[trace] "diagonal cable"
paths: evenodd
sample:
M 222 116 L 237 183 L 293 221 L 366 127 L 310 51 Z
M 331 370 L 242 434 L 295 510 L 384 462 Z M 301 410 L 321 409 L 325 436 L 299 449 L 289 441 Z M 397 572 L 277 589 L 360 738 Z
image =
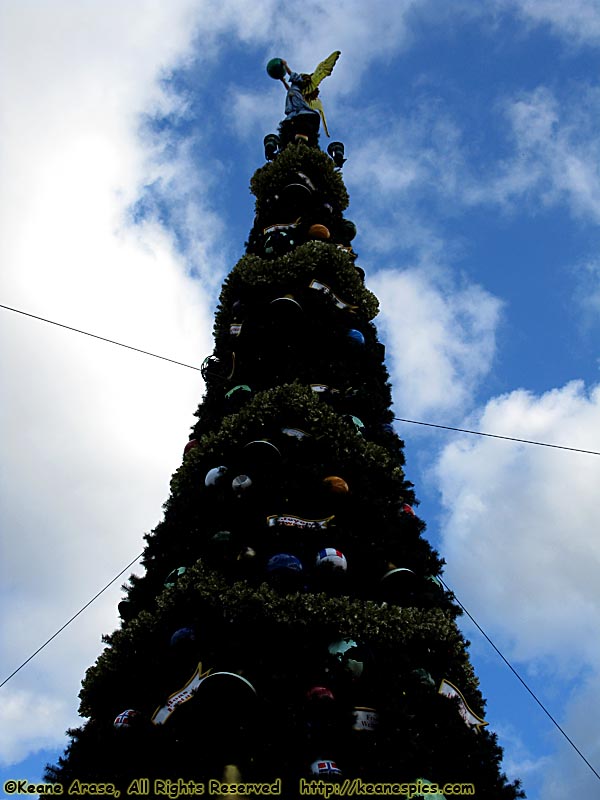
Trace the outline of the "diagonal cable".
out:
M 200 371 L 200 367 L 198 367 L 163 356 L 98 335 L 39 316 L 8 306 L 0 304 L 0 307 L 10 311 L 60 327 L 75 332 L 106 342 L 143 354 L 163 360 L 195 370 Z
M 105 591 L 128 569 L 143 556 L 142 552 L 127 565 L 107 584 L 65 623 L 45 642 L 5 679 L 0 684 L 0 689 L 28 663 L 39 653 L 88 607 Z
M 432 423 L 394 417 L 394 420 L 402 422 L 437 428 L 487 437 L 540 446 L 593 455 L 600 455 L 600 451 L 589 450 L 554 444 L 489 433 Z
M 443 580 L 438 578 L 447 591 L 451 592 L 454 599 L 488 642 L 528 692 L 571 746 L 600 781 L 600 775 L 587 759 L 560 725 L 512 665 L 465 607 Z

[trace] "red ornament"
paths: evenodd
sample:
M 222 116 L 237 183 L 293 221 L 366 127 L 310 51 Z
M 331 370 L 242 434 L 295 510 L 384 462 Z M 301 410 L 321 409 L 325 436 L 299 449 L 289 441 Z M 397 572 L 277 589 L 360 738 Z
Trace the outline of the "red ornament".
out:
M 184 449 L 183 454 L 184 457 L 192 450 L 197 447 L 198 447 L 198 441 L 195 439 L 191 439 L 186 445 Z

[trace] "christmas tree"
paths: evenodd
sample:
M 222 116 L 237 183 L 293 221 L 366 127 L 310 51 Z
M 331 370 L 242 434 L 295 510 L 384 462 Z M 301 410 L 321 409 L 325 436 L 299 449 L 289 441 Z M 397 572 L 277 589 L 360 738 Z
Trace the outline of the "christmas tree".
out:
M 285 81 L 289 99 L 279 131 L 264 138 L 266 163 L 251 178 L 256 214 L 244 255 L 224 281 L 214 323 L 214 350 L 201 367 L 207 388 L 181 466 L 173 476 L 163 521 L 146 537 L 144 577 L 131 577 L 119 610 L 123 621 L 82 683 L 80 714 L 89 720 L 71 735 L 65 756 L 47 770 L 47 779 L 92 795 L 95 783 L 110 784 L 128 796 L 190 795 L 237 796 L 382 793 L 441 798 L 445 784 L 465 784 L 477 797 L 507 799 L 524 795 L 500 773 L 501 750 L 484 722 L 484 703 L 456 619 L 460 611 L 440 579 L 443 561 L 424 538 L 425 523 L 416 515 L 414 489 L 404 476 L 403 444 L 394 431 L 385 349 L 373 324 L 379 301 L 368 289 L 352 245 L 357 228 L 343 215 L 350 202 L 341 176 L 345 147 L 338 141 L 321 151 L 318 130 L 324 118 L 316 86 L 331 71 L 339 54 L 333 54 L 310 75 L 297 75 L 279 58 L 268 63 L 269 75 Z

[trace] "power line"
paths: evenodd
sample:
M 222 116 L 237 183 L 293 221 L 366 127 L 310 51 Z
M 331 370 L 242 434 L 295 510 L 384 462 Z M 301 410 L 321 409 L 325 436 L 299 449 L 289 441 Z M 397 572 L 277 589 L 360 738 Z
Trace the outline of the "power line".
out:
M 45 642 L 5 679 L 0 685 L 0 689 L 28 663 L 39 653 L 88 607 L 105 591 L 128 569 L 144 555 L 141 553 L 126 566 L 107 584 L 65 623 Z
M 434 423 L 394 417 L 396 421 L 459 432 L 486 437 L 558 449 L 592 455 L 600 455 L 600 451 L 596 451 L 530 440 L 449 426 Z M 128 349 L 181 366 L 199 371 L 201 368 L 145 350 L 138 348 L 70 326 L 8 306 L 0 304 L 1 308 L 84 335 Z
M 143 354 L 195 370 L 200 371 L 200 367 L 198 367 L 163 356 L 101 336 L 39 316 L 1 304 L 1 308 L 41 321 L 106 342 Z
M 502 653 L 469 612 L 452 591 L 453 597 L 461 608 L 468 616 L 495 651 L 533 698 L 559 731 L 600 781 L 600 775 L 583 754 L 556 720 L 546 708 L 508 660 Z M 440 581 L 447 591 L 451 591 L 445 582 L 440 577 Z
M 554 444 L 506 436 L 443 425 L 394 417 L 394 420 L 403 422 L 448 430 L 486 437 L 511 441 L 552 448 L 587 454 L 600 455 L 599 451 L 589 450 Z

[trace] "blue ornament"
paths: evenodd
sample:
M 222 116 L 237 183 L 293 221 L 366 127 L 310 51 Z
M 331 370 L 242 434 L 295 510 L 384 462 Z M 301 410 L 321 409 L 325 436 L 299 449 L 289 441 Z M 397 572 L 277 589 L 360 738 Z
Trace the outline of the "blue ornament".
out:
M 303 571 L 303 566 L 299 559 L 293 555 L 285 553 L 278 553 L 270 558 L 267 564 L 267 572 L 271 575 L 300 575 Z
M 365 338 L 363 334 L 359 330 L 355 329 L 350 329 L 347 334 L 350 339 L 354 342 L 359 345 L 365 345 Z
M 207 472 L 205 479 L 205 487 L 214 487 L 223 482 L 228 470 L 226 466 L 219 466 L 211 469 Z
M 175 631 L 171 637 L 170 642 L 170 646 L 179 648 L 179 647 L 192 644 L 196 642 L 196 635 L 195 630 L 191 627 L 184 627 Z

